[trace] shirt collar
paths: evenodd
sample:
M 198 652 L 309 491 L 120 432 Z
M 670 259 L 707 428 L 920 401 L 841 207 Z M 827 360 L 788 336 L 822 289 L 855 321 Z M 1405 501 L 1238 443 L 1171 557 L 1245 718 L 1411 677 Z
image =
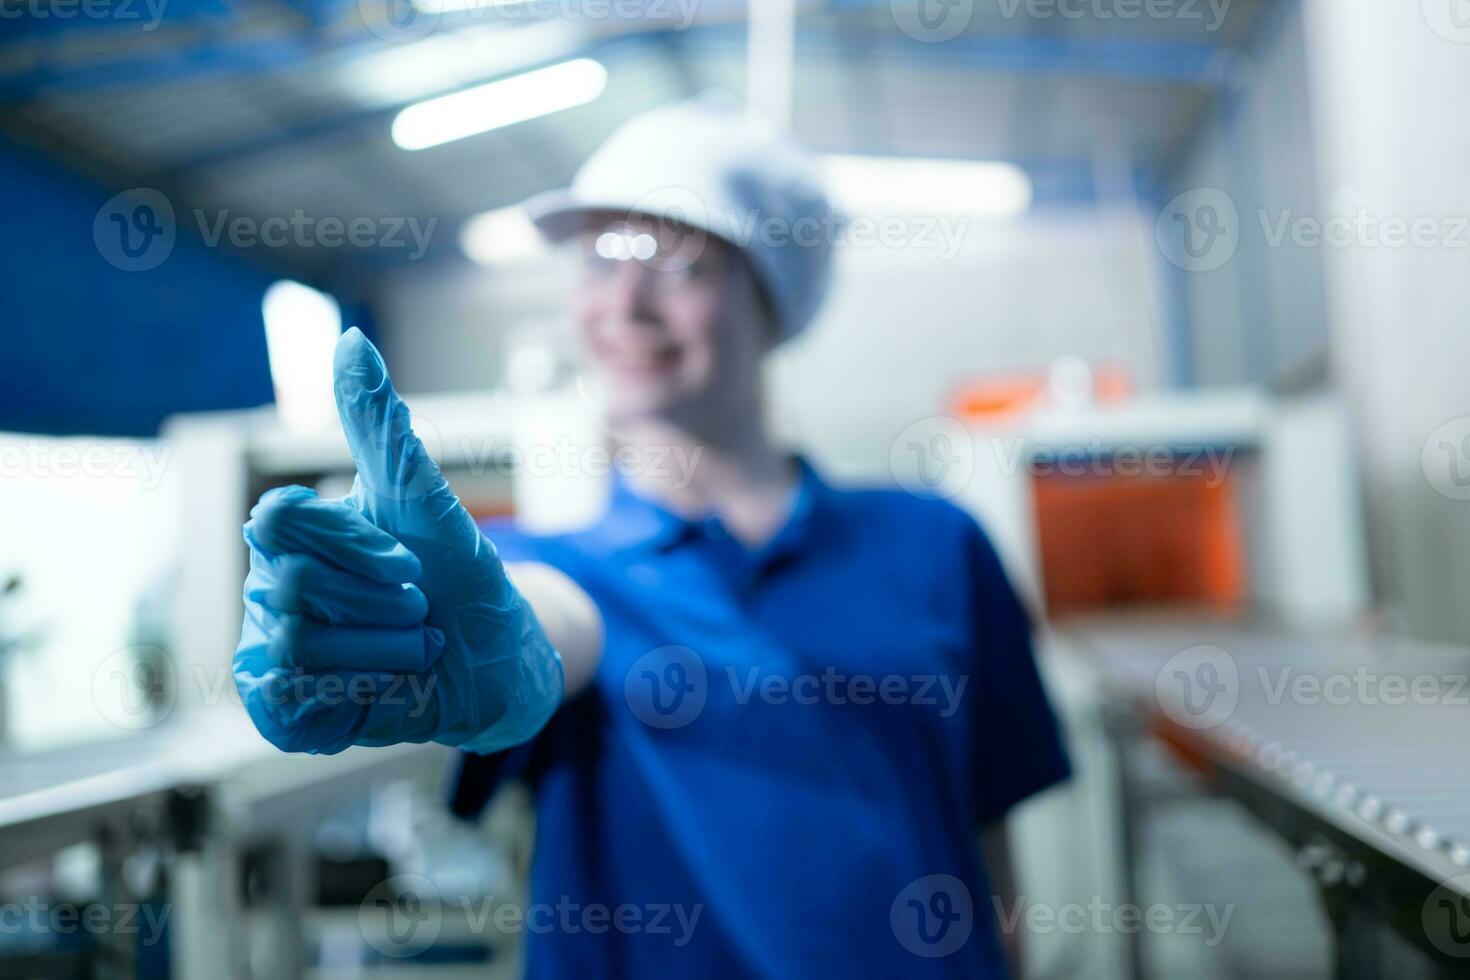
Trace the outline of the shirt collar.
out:
M 606 541 L 618 550 L 668 551 L 699 533 L 706 520 L 678 515 L 653 500 L 639 495 L 619 476 L 614 475 L 607 509 L 601 524 Z M 769 542 L 753 554 L 764 563 L 789 553 L 808 539 L 820 508 L 820 502 L 832 491 L 804 458 L 796 455 L 797 478 L 792 509 L 785 522 Z

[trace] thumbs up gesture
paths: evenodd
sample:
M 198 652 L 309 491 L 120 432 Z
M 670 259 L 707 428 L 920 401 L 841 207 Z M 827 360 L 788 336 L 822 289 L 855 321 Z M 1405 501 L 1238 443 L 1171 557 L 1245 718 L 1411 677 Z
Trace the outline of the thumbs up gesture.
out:
M 252 721 L 265 738 L 283 750 L 330 754 L 351 746 L 435 741 L 479 752 L 495 752 L 529 739 L 543 726 L 563 698 L 562 662 L 528 605 L 507 578 L 492 543 L 483 536 L 412 429 L 410 412 L 394 390 L 380 354 L 355 327 L 339 339 L 334 362 L 336 402 L 358 475 L 349 496 L 325 500 L 306 487 L 290 486 L 263 494 L 243 530 L 251 561 L 244 587 L 245 616 L 233 666 L 235 682 Z

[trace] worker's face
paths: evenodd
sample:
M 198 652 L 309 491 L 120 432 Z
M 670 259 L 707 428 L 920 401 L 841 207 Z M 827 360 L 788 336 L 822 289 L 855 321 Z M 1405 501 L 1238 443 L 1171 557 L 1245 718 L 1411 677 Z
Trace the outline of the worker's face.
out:
M 581 275 L 574 311 L 588 355 L 604 389 L 608 414 L 613 422 L 655 418 L 703 428 L 733 414 L 757 411 L 760 363 L 769 345 L 769 331 L 752 274 L 738 253 L 721 241 L 660 220 L 623 218 L 595 224 L 579 240 Z

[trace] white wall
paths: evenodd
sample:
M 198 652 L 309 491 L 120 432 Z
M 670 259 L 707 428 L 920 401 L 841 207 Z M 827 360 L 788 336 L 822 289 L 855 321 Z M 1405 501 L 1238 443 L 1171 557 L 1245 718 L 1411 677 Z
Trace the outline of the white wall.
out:
M 837 281 L 828 308 L 806 336 L 779 352 L 771 368 L 773 421 L 777 429 L 834 469 L 853 474 L 885 474 L 891 440 L 912 421 L 944 412 L 959 380 L 988 372 L 1043 366 L 1064 353 L 1107 361 L 1131 370 L 1143 387 L 1156 387 L 1162 372 L 1160 301 L 1151 218 L 1137 210 L 1042 209 L 1016 224 L 969 223 L 947 259 L 938 248 L 844 247 L 839 253 Z M 479 388 L 499 381 L 504 340 L 514 331 L 563 331 L 565 280 L 552 262 L 497 269 L 416 270 L 391 282 L 385 297 L 382 329 L 397 383 L 408 393 Z
M 1285 0 L 1267 12 L 1256 43 L 1244 50 L 1233 88 L 1223 95 L 1215 112 L 1203 124 L 1170 181 L 1171 197 L 1202 187 L 1225 190 L 1239 211 L 1240 244 L 1232 259 L 1217 270 L 1183 272 L 1194 357 L 1194 379 L 1201 384 L 1268 383 L 1296 373 L 1305 364 L 1324 355 L 1328 344 L 1321 251 L 1285 240 L 1277 246 L 1265 227 L 1276 228 L 1281 218 L 1319 213 L 1318 166 L 1311 125 L 1304 31 L 1298 2 Z
M 1470 231 L 1460 230 L 1458 245 L 1387 247 L 1360 240 L 1344 248 L 1325 249 L 1336 376 L 1354 406 L 1362 439 L 1362 469 L 1368 490 L 1375 565 L 1381 591 L 1412 631 L 1429 636 L 1470 642 L 1470 503 L 1441 493 L 1465 494 L 1451 479 L 1451 462 L 1470 467 L 1460 436 L 1470 432 L 1470 423 L 1429 441 L 1442 425 L 1470 414 Z M 1470 29 L 1454 28 L 1448 14 L 1456 0 L 1385 4 L 1380 0 L 1305 0 L 1314 110 L 1323 162 L 1323 198 L 1351 214 L 1363 209 L 1376 221 L 1429 219 L 1449 234 L 1470 215 L 1470 185 L 1464 164 L 1470 157 L 1470 126 L 1457 98 L 1470 88 Z
M 776 424 L 800 444 L 819 448 L 831 466 L 856 472 L 886 468 L 891 441 L 910 423 L 945 411 L 958 383 L 991 372 L 1043 367 L 1066 354 L 1122 366 L 1148 389 L 1159 385 L 1162 367 L 1160 299 L 1151 227 L 1136 210 L 1098 211 L 1075 209 L 1044 212 L 1013 226 L 971 225 L 960 252 L 947 262 L 913 249 L 853 249 L 845 252 L 827 313 L 809 334 L 780 354 L 772 372 Z

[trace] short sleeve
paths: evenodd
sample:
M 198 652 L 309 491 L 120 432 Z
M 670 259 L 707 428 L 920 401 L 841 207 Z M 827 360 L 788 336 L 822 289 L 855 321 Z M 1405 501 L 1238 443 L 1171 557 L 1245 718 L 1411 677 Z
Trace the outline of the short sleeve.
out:
M 1057 720 L 1047 696 L 1036 664 L 1030 618 L 1006 576 L 997 554 L 979 526 L 970 521 L 967 556 L 979 695 L 974 716 L 974 773 L 978 822 L 983 826 L 997 821 L 1024 799 L 1070 778 L 1071 768 Z

